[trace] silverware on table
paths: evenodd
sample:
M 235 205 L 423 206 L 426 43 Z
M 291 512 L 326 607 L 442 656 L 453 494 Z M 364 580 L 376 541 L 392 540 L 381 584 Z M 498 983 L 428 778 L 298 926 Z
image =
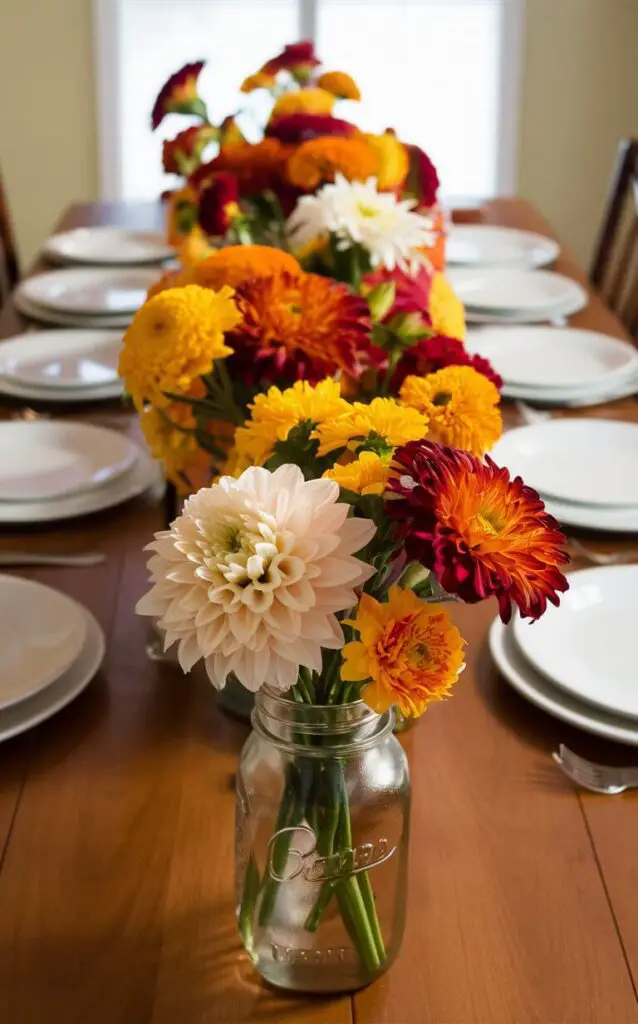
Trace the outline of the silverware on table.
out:
M 63 554 L 28 552 L 0 552 L 0 567 L 19 566 L 49 566 L 72 567 L 89 567 L 101 564 L 106 561 L 106 555 L 101 552 L 90 552 L 74 554 Z
M 619 794 L 630 788 L 638 788 L 638 767 L 621 767 L 601 765 L 581 757 L 573 752 L 562 743 L 558 751 L 553 753 L 553 759 L 563 772 L 574 782 L 581 787 L 591 791 L 608 795 L 614 795 Z
M 604 566 L 619 565 L 632 562 L 638 560 L 638 549 L 610 553 L 597 551 L 590 548 L 575 538 L 569 539 L 569 545 L 576 556 L 583 558 L 595 565 Z

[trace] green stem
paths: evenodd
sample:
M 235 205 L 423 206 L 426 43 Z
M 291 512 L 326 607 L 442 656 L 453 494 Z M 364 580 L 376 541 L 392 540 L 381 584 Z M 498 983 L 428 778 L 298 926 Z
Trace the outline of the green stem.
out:
M 309 779 L 307 770 L 299 762 L 296 766 L 291 764 L 288 768 L 286 784 L 284 789 L 275 826 L 274 834 L 285 828 L 292 830 L 303 821 L 311 779 Z M 285 869 L 292 839 L 292 831 L 277 836 L 265 871 L 258 919 L 260 927 L 264 927 L 268 924 L 274 908 L 281 881 L 281 877 Z M 271 875 L 273 869 L 276 876 Z
M 371 973 L 376 971 L 381 965 L 381 961 L 377 952 L 375 940 L 369 924 L 367 913 L 357 882 L 356 876 L 351 876 L 338 882 L 336 889 L 336 896 L 341 914 L 351 934 L 356 934 L 356 945 L 365 968 Z
M 255 904 L 259 893 L 260 881 L 259 871 L 252 852 L 246 868 L 239 915 L 239 930 L 244 946 L 248 953 L 252 955 L 253 947 L 253 916 Z

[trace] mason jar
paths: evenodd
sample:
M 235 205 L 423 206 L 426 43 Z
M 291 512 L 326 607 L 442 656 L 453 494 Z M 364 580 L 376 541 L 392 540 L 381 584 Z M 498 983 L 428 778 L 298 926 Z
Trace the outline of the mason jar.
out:
M 253 730 L 242 751 L 237 777 L 236 810 L 236 904 L 241 939 L 258 972 L 269 982 L 284 989 L 318 993 L 332 993 L 359 989 L 387 970 L 399 950 L 405 923 L 410 793 L 407 759 L 392 730 L 392 713 L 378 715 L 361 701 L 342 705 L 315 706 L 293 702 L 266 688 L 258 693 L 252 717 Z

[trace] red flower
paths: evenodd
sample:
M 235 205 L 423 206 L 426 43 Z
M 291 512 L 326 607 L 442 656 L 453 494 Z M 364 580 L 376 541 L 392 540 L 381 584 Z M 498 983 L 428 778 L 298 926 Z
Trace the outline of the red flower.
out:
M 163 141 L 163 168 L 166 173 L 183 174 L 189 174 L 197 164 L 204 149 L 216 136 L 216 129 L 210 125 L 204 124 L 191 126 L 178 134 L 174 139 Z
M 278 72 L 284 70 L 289 71 L 294 74 L 302 74 L 307 73 L 314 67 L 318 66 L 320 62 L 315 55 L 313 41 L 302 41 L 297 43 L 286 45 L 281 53 L 264 64 L 260 70 L 264 73 L 274 75 Z
M 205 233 L 210 236 L 224 236 L 240 213 L 239 202 L 239 191 L 236 177 L 228 172 L 219 172 L 211 176 L 204 184 L 199 196 L 199 202 L 198 215 L 199 223 Z
M 393 465 L 398 474 L 388 482 L 393 495 L 386 502 L 387 513 L 398 521 L 408 557 L 428 567 L 444 589 L 472 604 L 490 596 L 497 597 L 501 619 L 509 622 L 513 604 L 517 605 L 522 616 L 537 619 L 546 610 L 547 602 L 559 604 L 558 593 L 568 589 L 568 582 L 558 567 L 569 561 L 564 549 L 565 539 L 556 520 L 548 514 L 537 493 L 518 477 L 511 481 L 507 468 L 500 468 L 486 455 L 484 461 L 470 453 L 424 440 L 408 443 L 395 452 Z
M 230 172 L 237 177 L 241 197 L 263 192 L 269 189 L 276 189 L 279 182 L 283 181 L 283 170 L 291 149 L 274 138 L 269 138 L 253 145 L 247 142 L 227 143 L 214 159 L 201 167 L 190 176 L 189 183 L 197 188 L 213 174 L 222 171 Z
M 162 87 L 158 95 L 153 108 L 151 118 L 152 131 L 156 129 L 168 113 L 198 114 L 206 119 L 207 115 L 205 106 L 197 92 L 197 84 L 199 75 L 205 64 L 204 60 L 184 65 L 179 71 L 172 75 Z
M 420 207 L 429 208 L 436 202 L 437 193 L 440 183 L 435 166 L 425 152 L 419 146 L 412 145 L 408 147 L 410 166 L 408 177 L 408 191 L 418 199 Z
M 266 135 L 278 139 L 284 143 L 297 143 L 325 135 L 335 135 L 346 136 L 354 134 L 357 130 L 355 126 L 346 121 L 328 115 L 301 113 L 296 113 L 279 117 L 266 127 Z
M 503 380 L 496 372 L 488 360 L 480 356 L 469 354 L 460 340 L 443 335 L 432 335 L 431 337 L 421 338 L 411 347 L 405 350 L 397 366 L 392 379 L 392 387 L 398 391 L 406 377 L 413 374 L 424 376 L 451 365 L 461 365 L 470 366 L 490 380 L 500 392 L 503 386 Z

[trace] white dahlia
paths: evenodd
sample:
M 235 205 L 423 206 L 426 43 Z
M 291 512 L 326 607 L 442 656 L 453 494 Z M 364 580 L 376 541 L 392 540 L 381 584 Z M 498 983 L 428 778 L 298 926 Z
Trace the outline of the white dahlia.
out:
M 434 246 L 435 238 L 431 219 L 414 211 L 416 200 L 398 200 L 392 192 L 378 192 L 374 177 L 365 182 L 349 181 L 338 173 L 333 184 L 327 184 L 315 194 L 301 197 L 287 222 L 286 228 L 291 247 L 300 250 L 325 234 L 336 235 L 338 248 L 347 249 L 358 243 L 367 250 L 373 267 L 383 266 L 390 270 L 397 268 L 409 272 L 425 262 L 420 248 Z
M 166 648 L 178 641 L 180 666 L 186 672 L 203 656 L 210 679 L 220 689 L 231 672 L 249 689 L 255 691 L 265 683 L 284 691 L 296 682 L 300 665 L 320 672 L 323 648 L 340 649 L 345 641 L 335 613 L 353 607 L 357 600 L 354 590 L 375 572 L 372 567 L 352 556 L 372 538 L 376 528 L 370 520 L 348 517 L 349 505 L 338 502 L 339 486 L 326 478 L 306 482 L 298 466 L 284 465 L 273 472 L 251 466 L 238 478 L 225 477 L 191 497 L 169 530 L 159 533 L 147 549 L 155 552 L 148 562 L 153 587 L 137 604 L 138 613 L 159 618 L 159 626 L 166 631 Z

